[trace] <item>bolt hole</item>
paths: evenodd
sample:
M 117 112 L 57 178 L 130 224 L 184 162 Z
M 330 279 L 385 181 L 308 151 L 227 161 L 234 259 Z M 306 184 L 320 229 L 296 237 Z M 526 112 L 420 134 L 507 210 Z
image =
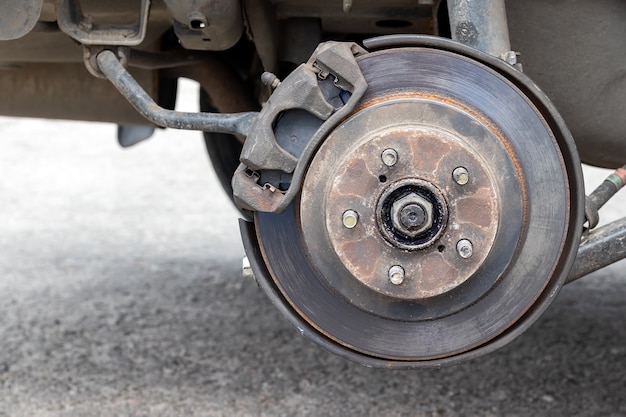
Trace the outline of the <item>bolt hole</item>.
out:
M 384 183 L 387 181 L 387 177 L 385 175 L 381 175 L 378 177 L 379 181 L 379 182 Z
M 441 253 L 443 253 L 445 250 L 446 249 L 444 245 L 439 245 L 437 248 L 437 250 Z
M 206 28 L 206 22 L 202 21 L 204 20 L 196 19 L 194 19 L 190 21 L 190 25 L 191 29 L 197 30 L 201 30 L 205 28 Z

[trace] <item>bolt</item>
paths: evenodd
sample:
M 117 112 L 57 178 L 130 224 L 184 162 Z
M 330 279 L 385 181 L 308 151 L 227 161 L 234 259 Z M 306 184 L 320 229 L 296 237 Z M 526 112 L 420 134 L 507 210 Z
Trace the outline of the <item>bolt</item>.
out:
M 391 167 L 395 165 L 397 163 L 398 159 L 398 155 L 396 151 L 396 150 L 390 148 L 383 150 L 381 157 L 383 162 L 386 166 Z
M 456 183 L 460 185 L 464 185 L 468 183 L 469 181 L 469 173 L 465 167 L 458 167 L 456 168 L 455 168 L 452 174 L 453 178 Z
M 459 256 L 464 259 L 467 259 L 471 257 L 473 253 L 473 246 L 471 242 L 466 239 L 462 239 L 458 241 L 456 246 Z
M 265 72 L 261 75 L 261 79 L 262 83 L 269 87 L 273 90 L 277 88 L 281 83 L 280 79 L 274 74 L 270 72 Z
M 422 205 L 415 203 L 409 203 L 403 207 L 400 211 L 400 216 L 399 216 L 401 224 L 408 230 L 418 229 L 422 227 L 426 221 L 426 213 L 424 208 Z
M 517 63 L 517 55 L 519 54 L 514 51 L 507 51 L 502 54 L 501 53 L 501 58 L 511 66 L 515 66 Z
M 403 267 L 398 265 L 394 265 L 389 269 L 388 274 L 390 282 L 395 285 L 399 285 L 403 283 L 405 275 L 405 272 Z
M 356 211 L 349 209 L 351 210 L 347 210 L 343 213 L 342 220 L 343 224 L 346 228 L 351 229 L 355 227 L 357 225 L 359 217 L 358 213 Z

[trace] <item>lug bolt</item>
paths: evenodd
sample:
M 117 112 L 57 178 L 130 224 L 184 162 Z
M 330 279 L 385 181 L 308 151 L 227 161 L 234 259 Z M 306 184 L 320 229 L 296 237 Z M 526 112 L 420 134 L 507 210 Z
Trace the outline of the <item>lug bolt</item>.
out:
M 383 162 L 386 166 L 391 167 L 395 165 L 397 163 L 398 159 L 398 155 L 396 151 L 396 150 L 390 148 L 386 149 L 382 152 L 381 158 Z
M 473 254 L 473 246 L 471 242 L 466 239 L 462 239 L 457 242 L 456 248 L 458 253 L 461 258 L 466 259 L 470 258 Z
M 344 227 L 351 229 L 355 227 L 357 225 L 359 217 L 358 213 L 356 211 L 349 209 L 351 210 L 347 210 L 343 213 L 342 220 Z
M 453 178 L 456 183 L 460 185 L 464 185 L 468 183 L 469 181 L 469 174 L 466 168 L 464 167 L 459 167 L 455 168 L 452 174 Z
M 390 282 L 395 285 L 399 285 L 403 283 L 405 275 L 405 272 L 403 267 L 398 265 L 394 265 L 389 269 L 388 274 Z

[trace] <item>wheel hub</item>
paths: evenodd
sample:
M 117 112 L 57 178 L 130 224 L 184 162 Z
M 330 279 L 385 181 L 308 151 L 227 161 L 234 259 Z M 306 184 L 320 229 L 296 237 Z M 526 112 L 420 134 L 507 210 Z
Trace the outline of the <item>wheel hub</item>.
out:
M 467 113 L 434 99 L 413 95 L 381 101 L 364 109 L 332 133 L 323 145 L 312 162 L 303 186 L 300 208 L 304 240 L 314 261 L 328 271 L 341 269 L 374 292 L 401 299 L 423 299 L 446 293 L 467 281 L 485 261 L 496 238 L 500 206 L 499 186 L 492 173 L 498 168 L 487 163 L 475 150 L 480 144 L 470 145 L 479 137 L 489 137 L 496 141 L 488 129 Z M 388 270 L 397 264 L 406 271 L 402 285 L 394 285 L 388 278 Z M 460 240 L 469 240 L 473 246 L 473 256 L 465 258 L 458 254 L 456 247 Z M 359 220 L 355 227 L 349 228 L 342 224 L 343 214 L 348 211 L 357 212 Z M 471 175 L 466 183 L 460 185 L 452 175 L 460 165 Z M 392 149 L 396 160 L 390 165 L 385 163 L 385 153 Z M 335 271 L 327 278 L 333 287 L 342 288 L 335 282 L 339 279 Z M 343 292 L 350 299 L 359 298 L 359 290 Z M 521 204 L 519 193 L 508 198 L 517 201 L 518 211 Z M 470 135 L 458 130 L 473 127 Z M 509 190 L 519 189 L 519 184 L 511 184 Z M 369 131 L 373 123 L 379 128 Z M 420 114 L 421 118 L 416 121 L 414 114 Z M 327 257 L 333 251 L 337 257 Z

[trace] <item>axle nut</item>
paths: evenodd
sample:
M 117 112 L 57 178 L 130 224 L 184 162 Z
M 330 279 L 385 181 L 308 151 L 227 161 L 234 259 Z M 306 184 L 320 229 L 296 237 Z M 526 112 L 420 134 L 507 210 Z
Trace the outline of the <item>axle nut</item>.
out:
M 391 219 L 394 227 L 401 233 L 411 237 L 414 237 L 428 229 L 433 225 L 433 204 L 429 201 L 417 193 L 412 192 L 394 202 L 391 209 Z

